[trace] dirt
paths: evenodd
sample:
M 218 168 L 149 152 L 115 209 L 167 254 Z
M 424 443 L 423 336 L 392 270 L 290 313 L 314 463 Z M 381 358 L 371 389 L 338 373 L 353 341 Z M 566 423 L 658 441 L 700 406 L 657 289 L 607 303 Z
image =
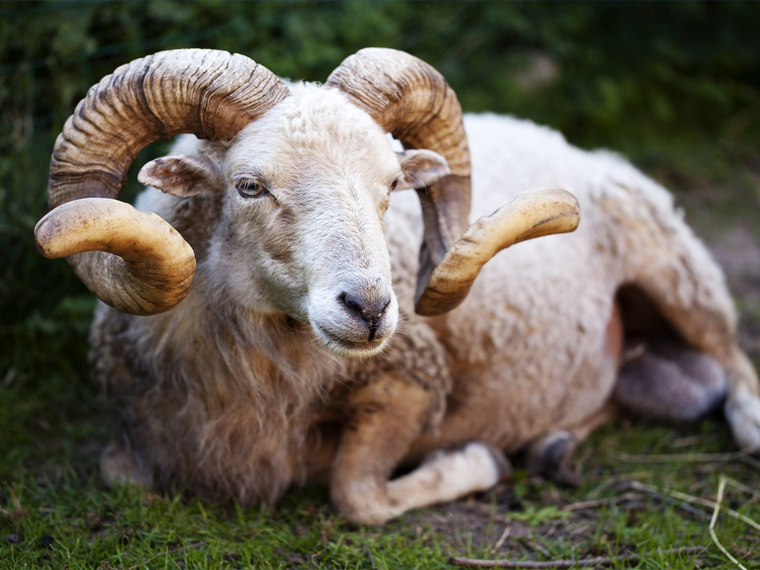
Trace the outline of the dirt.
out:
M 462 551 L 469 546 L 476 550 L 485 549 L 496 556 L 499 552 L 521 553 L 529 555 L 535 552 L 546 554 L 545 548 L 535 540 L 562 536 L 574 543 L 575 539 L 585 540 L 589 534 L 596 531 L 598 524 L 598 513 L 591 510 L 572 514 L 561 511 L 562 502 L 558 495 L 541 501 L 542 508 L 549 512 L 547 517 L 537 513 L 532 517 L 525 515 L 525 506 L 513 496 L 513 485 L 508 482 L 497 486 L 494 490 L 473 496 L 464 501 L 439 506 L 427 511 L 408 513 L 405 517 L 407 524 L 442 534 L 451 544 L 452 552 Z M 525 521 L 516 520 L 509 515 L 523 516 Z M 536 478 L 533 483 L 540 486 L 543 482 Z M 546 487 L 555 492 L 554 487 Z

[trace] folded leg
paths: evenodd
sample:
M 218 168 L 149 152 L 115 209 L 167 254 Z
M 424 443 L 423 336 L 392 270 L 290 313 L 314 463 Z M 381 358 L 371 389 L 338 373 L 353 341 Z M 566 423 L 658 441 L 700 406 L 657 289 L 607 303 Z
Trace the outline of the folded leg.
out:
M 331 484 L 331 497 L 336 507 L 349 521 L 360 524 L 382 524 L 408 510 L 456 499 L 472 492 L 488 489 L 496 483 L 509 467 L 501 451 L 479 443 L 472 443 L 457 451 L 434 454 L 413 471 L 392 481 L 388 479 L 409 450 L 414 440 L 422 434 L 430 414 L 433 398 L 432 394 L 419 386 L 401 382 L 388 375 L 354 392 L 349 403 L 350 416 L 341 438 L 333 466 Z
M 624 410 L 649 419 L 677 422 L 691 422 L 699 419 L 717 408 L 726 398 L 728 385 L 726 372 L 713 357 L 687 346 L 681 341 L 671 338 L 662 338 L 642 342 L 637 346 L 629 350 L 618 376 L 613 398 Z

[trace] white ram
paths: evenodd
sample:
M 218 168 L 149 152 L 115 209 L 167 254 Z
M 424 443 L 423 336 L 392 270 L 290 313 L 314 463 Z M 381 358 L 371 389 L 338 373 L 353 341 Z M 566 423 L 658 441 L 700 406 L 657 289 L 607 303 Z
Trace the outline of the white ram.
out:
M 93 88 L 64 128 L 51 163 L 50 214 L 37 225 L 38 248 L 49 257 L 68 255 L 79 276 L 108 304 L 99 306 L 91 337 L 94 371 L 122 418 L 122 432 L 102 455 L 102 472 L 108 482 L 132 481 L 163 489 L 176 482 L 199 494 L 272 503 L 293 483 L 328 480 L 335 505 L 353 522 L 381 523 L 408 510 L 492 486 L 509 467 L 504 455 L 527 447 L 532 468 L 567 480 L 573 446 L 621 406 L 664 419 L 693 419 L 726 398 L 726 413 L 740 446 L 760 448 L 760 403 L 756 373 L 736 344 L 734 312 L 720 270 L 682 220 L 668 193 L 615 155 L 576 150 L 554 131 L 506 117 L 472 116 L 464 120 L 473 155 L 472 220 L 489 213 L 527 187 L 565 187 L 579 197 L 584 221 L 576 234 L 544 238 L 506 251 L 479 271 L 494 252 L 524 239 L 575 228 L 577 204 L 562 190 L 525 194 L 468 229 L 470 160 L 458 102 L 439 74 L 415 58 L 394 50 L 367 49 L 346 60 L 323 86 L 302 83 L 288 87 L 247 58 L 206 50 L 166 52 L 125 65 Z M 163 190 L 147 189 L 138 202 L 171 224 L 115 201 L 130 163 L 145 144 L 182 131 L 210 141 L 181 140 L 174 149 L 181 154 L 148 163 L 139 179 Z M 409 150 L 395 153 L 384 132 L 392 132 Z M 408 474 L 389 481 L 395 467 L 420 464 Z M 412 194 L 389 191 L 417 187 L 422 209 Z

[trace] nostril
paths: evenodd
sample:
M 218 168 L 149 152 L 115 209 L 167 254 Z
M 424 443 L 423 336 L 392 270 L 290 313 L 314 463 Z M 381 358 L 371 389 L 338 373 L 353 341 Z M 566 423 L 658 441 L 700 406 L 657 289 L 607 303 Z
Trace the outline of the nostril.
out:
M 356 318 L 359 318 L 367 327 L 367 341 L 372 342 L 376 340 L 378 333 L 381 329 L 383 320 L 383 316 L 391 302 L 392 298 L 390 294 L 382 295 L 355 296 L 345 291 L 338 295 L 337 299 L 339 303 L 343 304 L 346 310 Z
M 376 327 L 381 317 L 391 302 L 390 294 L 379 299 L 367 300 L 357 296 L 354 296 L 346 292 L 342 292 L 337 299 L 344 304 L 351 312 L 362 318 L 366 323 Z
M 359 300 L 351 296 L 346 292 L 342 292 L 337 298 L 349 309 L 360 316 L 364 319 L 364 308 Z

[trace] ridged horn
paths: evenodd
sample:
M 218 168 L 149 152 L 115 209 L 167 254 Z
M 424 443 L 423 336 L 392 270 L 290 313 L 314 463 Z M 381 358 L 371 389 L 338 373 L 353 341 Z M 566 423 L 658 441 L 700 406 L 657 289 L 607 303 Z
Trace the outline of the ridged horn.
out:
M 35 229 L 38 248 L 46 257 L 66 256 L 77 274 L 90 290 L 105 302 L 125 312 L 144 315 L 170 310 L 188 294 L 195 267 L 193 250 L 170 225 L 154 215 L 138 212 L 130 206 L 115 201 L 124 184 L 128 168 L 142 149 L 156 140 L 166 140 L 179 133 L 192 133 L 202 139 L 228 140 L 288 95 L 288 87 L 267 69 L 244 56 L 216 50 L 184 49 L 160 52 L 122 66 L 91 88 L 66 123 L 56 142 L 51 160 L 48 195 L 51 212 L 40 221 Z
M 447 161 L 452 174 L 430 186 L 417 191 L 422 205 L 425 232 L 421 249 L 416 298 L 420 298 L 434 269 L 443 259 L 447 251 L 462 235 L 469 225 L 470 193 L 470 155 L 462 120 L 462 111 L 456 95 L 440 73 L 427 63 L 405 52 L 382 48 L 366 48 L 349 57 L 331 74 L 326 83 L 344 92 L 354 104 L 366 111 L 379 125 L 403 143 L 406 148 L 424 148 L 440 153 Z
M 519 242 L 551 234 L 573 232 L 580 221 L 580 209 L 576 198 L 567 191 L 558 189 L 542 189 L 524 192 L 489 216 L 480 219 L 467 229 L 462 237 L 448 251 L 441 263 L 436 266 L 422 296 L 417 301 L 416 312 L 424 316 L 433 316 L 452 310 L 464 300 L 482 267 L 498 252 Z

